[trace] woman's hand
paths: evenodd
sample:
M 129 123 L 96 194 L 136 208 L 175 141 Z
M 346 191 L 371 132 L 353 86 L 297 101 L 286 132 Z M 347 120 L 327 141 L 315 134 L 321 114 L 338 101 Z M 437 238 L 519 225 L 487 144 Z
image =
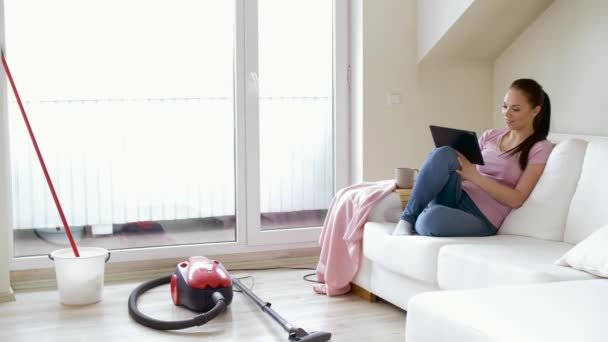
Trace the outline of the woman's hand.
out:
M 477 170 L 476 166 L 469 161 L 466 157 L 459 152 L 457 152 L 458 156 L 458 161 L 461 167 L 461 170 L 455 170 L 461 176 L 463 180 L 468 180 L 473 182 L 481 176 Z

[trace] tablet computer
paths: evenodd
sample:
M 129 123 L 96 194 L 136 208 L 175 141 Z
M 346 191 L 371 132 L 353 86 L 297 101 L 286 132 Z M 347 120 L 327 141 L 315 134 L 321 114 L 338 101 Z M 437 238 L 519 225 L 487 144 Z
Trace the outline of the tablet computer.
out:
M 459 129 L 430 125 L 431 133 L 436 147 L 450 146 L 461 153 L 472 163 L 480 165 L 485 165 L 476 134 L 474 131 L 463 130 Z

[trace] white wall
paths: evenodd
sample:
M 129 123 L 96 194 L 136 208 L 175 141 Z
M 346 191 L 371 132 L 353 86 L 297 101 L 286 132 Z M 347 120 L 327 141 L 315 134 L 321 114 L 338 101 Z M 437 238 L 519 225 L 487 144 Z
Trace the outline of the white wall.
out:
M 10 214 L 8 196 L 9 191 L 0 191 L 0 301 L 12 298 L 12 291 L 10 286 L 9 259 L 8 251 L 10 245 L 8 241 L 10 222 Z M 3 67 L 0 70 L 0 164 L 0 189 L 7 189 L 9 184 L 8 181 L 8 144 L 7 105 L 6 90 L 7 85 Z M 4 42 L 4 23 L 0 23 L 0 43 Z M 4 12 L 3 1 L 0 1 L 0 18 L 4 18 Z
M 418 0 L 418 61 L 424 57 L 466 10 L 472 4 L 474 0 Z
M 495 62 L 494 73 L 494 107 L 498 107 L 510 82 L 516 78 L 525 77 L 534 78 L 542 84 L 552 100 L 552 117 L 551 130 L 555 132 L 597 135 L 608 135 L 608 111 L 605 98 L 608 94 L 608 1 L 602 0 L 556 0 L 521 36 L 512 43 Z M 494 126 L 499 127 L 505 126 L 501 117 L 498 113 L 494 118 Z
M 492 125 L 492 62 L 454 62 L 438 64 L 426 63 L 420 66 L 417 62 L 418 13 L 416 0 L 383 0 L 379 1 L 363 1 L 363 56 L 362 70 L 357 69 L 352 72 L 363 72 L 363 109 L 362 146 L 363 180 L 369 181 L 393 178 L 393 168 L 406 166 L 419 167 L 433 147 L 428 125 L 433 123 L 471 129 L 480 133 Z M 386 95 L 392 92 L 401 94 L 401 105 L 387 105 Z

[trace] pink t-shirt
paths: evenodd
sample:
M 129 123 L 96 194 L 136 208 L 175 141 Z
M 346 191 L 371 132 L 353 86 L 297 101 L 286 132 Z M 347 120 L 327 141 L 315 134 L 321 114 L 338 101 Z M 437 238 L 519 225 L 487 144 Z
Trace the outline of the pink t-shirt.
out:
M 502 138 L 508 133 L 508 129 L 495 129 L 484 132 L 479 139 L 479 143 L 484 160 L 485 165 L 477 165 L 477 170 L 483 175 L 511 188 L 515 188 L 523 172 L 520 168 L 519 163 L 519 153 L 513 156 L 500 152 L 499 148 Z M 466 180 L 462 182 L 462 188 L 470 197 L 485 216 L 495 227 L 499 228 L 502 224 L 505 218 L 512 208 L 499 202 L 493 198 L 486 192 L 470 181 Z M 555 145 L 546 140 L 537 143 L 530 149 L 528 160 L 528 164 L 545 164 L 554 146 Z

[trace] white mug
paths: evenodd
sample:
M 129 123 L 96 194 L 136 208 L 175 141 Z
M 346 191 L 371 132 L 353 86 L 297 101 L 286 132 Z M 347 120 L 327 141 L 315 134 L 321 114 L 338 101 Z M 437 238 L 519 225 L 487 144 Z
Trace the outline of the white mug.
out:
M 410 168 L 395 168 L 395 181 L 397 188 L 406 189 L 411 189 L 414 184 L 415 177 L 419 170 Z

